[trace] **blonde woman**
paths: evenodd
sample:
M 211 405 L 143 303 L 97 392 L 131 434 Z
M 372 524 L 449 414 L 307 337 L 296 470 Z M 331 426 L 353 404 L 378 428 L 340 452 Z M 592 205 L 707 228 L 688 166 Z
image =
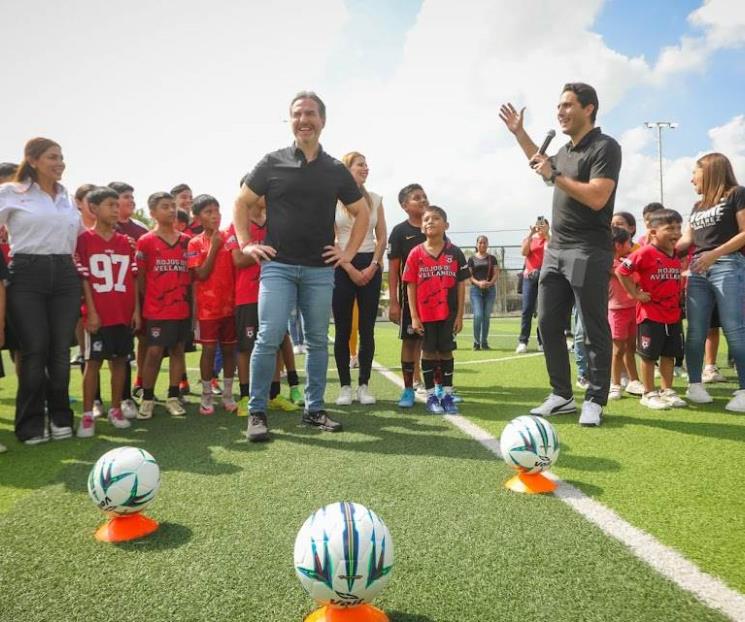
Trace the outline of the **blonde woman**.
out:
M 350 171 L 361 192 L 370 211 L 370 221 L 365 238 L 353 260 L 336 268 L 332 307 L 335 325 L 334 355 L 340 379 L 341 389 L 336 405 L 350 405 L 355 397 L 362 404 L 375 404 L 375 399 L 368 387 L 375 347 L 374 333 L 381 288 L 383 254 L 385 250 L 387 235 L 382 199 L 379 195 L 367 191 L 364 185 L 369 172 L 365 156 L 357 152 L 350 152 L 341 159 Z M 351 334 L 355 300 L 359 310 L 359 379 L 356 397 L 351 385 L 349 339 Z M 338 202 L 335 223 L 337 243 L 341 248 L 346 246 L 355 219 L 342 204 Z

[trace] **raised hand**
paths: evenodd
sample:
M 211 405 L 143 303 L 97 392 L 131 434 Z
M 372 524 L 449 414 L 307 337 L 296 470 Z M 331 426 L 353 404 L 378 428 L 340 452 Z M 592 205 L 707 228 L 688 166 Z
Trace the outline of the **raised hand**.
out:
M 500 107 L 499 116 L 509 131 L 515 134 L 523 130 L 524 111 L 527 109 L 524 107 L 518 112 L 510 102 Z

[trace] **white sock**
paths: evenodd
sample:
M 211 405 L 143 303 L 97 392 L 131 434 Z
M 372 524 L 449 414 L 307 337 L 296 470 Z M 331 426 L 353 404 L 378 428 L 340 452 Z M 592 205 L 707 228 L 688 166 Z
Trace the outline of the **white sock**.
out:
M 223 391 L 223 397 L 232 397 L 233 385 L 234 378 L 224 378 Z
M 202 385 L 202 390 L 203 394 L 211 393 L 211 381 L 209 380 L 203 380 L 201 381 Z

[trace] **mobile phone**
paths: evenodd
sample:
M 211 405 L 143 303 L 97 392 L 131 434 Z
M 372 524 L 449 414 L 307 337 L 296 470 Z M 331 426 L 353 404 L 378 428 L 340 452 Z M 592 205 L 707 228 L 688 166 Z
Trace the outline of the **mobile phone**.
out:
M 537 217 L 536 226 L 541 226 L 545 225 L 546 219 L 542 216 Z

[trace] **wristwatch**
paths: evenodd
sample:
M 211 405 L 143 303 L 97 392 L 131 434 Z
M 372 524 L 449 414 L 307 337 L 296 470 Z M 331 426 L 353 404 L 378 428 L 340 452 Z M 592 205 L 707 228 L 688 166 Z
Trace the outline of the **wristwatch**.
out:
M 555 181 L 557 177 L 562 175 L 562 173 L 552 166 L 552 171 L 551 175 L 549 179 L 550 183 L 555 183 Z

